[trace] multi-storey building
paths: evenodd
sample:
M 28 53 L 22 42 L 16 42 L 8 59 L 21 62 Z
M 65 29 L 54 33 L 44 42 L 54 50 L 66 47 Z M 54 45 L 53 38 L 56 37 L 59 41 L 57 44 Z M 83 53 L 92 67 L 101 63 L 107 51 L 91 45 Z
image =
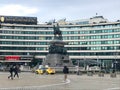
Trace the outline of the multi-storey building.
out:
M 94 17 L 89 19 L 76 21 L 68 21 L 70 22 L 62 21 L 58 22 L 60 26 L 60 30 L 62 31 L 63 40 L 67 42 L 69 44 L 64 46 L 67 47 L 67 51 L 70 57 L 70 58 L 73 62 L 75 64 L 80 60 L 95 60 L 102 63 L 102 66 L 108 68 L 112 68 L 113 64 L 116 64 L 116 68 L 120 69 L 120 24 L 119 20 L 115 22 L 110 22 L 106 19 L 105 19 L 101 16 L 96 16 Z M 1 20 L 0 27 L 0 62 L 31 62 L 31 59 L 36 58 L 35 60 L 44 60 L 48 52 L 49 43 L 53 38 L 53 25 L 51 24 L 37 24 L 37 19 L 36 17 L 16 17 L 0 16 Z M 21 18 L 21 22 L 20 19 L 18 18 Z

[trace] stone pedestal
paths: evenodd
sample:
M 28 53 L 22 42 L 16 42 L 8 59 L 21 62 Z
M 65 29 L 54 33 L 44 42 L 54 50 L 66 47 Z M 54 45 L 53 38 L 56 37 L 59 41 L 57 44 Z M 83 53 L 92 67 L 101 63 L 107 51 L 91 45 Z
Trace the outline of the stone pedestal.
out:
M 62 65 L 62 67 L 66 65 L 69 66 L 73 66 L 72 62 L 73 61 L 69 60 L 69 56 L 68 55 L 54 54 L 48 54 L 42 64 L 43 65 L 48 65 L 52 67 L 61 67 Z

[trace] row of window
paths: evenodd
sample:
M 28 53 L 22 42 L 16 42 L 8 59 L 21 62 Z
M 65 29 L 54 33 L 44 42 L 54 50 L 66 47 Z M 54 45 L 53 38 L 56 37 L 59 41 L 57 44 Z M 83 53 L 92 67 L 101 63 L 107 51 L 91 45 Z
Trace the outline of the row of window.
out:
M 113 34 L 109 35 L 99 35 L 85 36 L 65 36 L 64 35 L 63 40 L 77 40 L 82 39 L 80 40 L 88 39 L 86 40 L 91 39 L 107 39 L 116 38 L 120 38 L 120 34 Z
M 71 41 L 67 44 L 70 45 L 97 45 L 110 44 L 120 44 L 120 40 L 110 40 L 106 41 Z M 21 41 L 23 42 L 17 41 L 12 42 L 14 41 L 1 41 L 0 44 L 4 44 L 17 45 L 49 45 L 49 42 L 30 42 L 24 41 L 26 42 Z
M 21 29 L 34 30 L 53 30 L 53 28 L 51 27 L 36 27 L 24 26 L 1 26 L 1 28 L 6 29 Z
M 68 53 L 68 55 L 72 56 L 96 56 L 97 55 L 99 59 L 99 56 L 110 56 L 108 55 L 114 56 L 117 60 L 117 56 L 120 55 L 120 51 L 119 53 L 113 52 L 96 52 L 98 53 L 90 52 L 78 52 L 74 53 Z M 28 55 L 28 52 L 0 52 L 0 55 Z M 40 52 L 29 52 L 29 55 L 34 55 L 45 56 L 49 53 L 45 52 L 47 53 L 43 52 L 42 53 Z M 83 57 L 85 58 L 87 57 Z
M 120 24 L 112 24 L 110 25 L 100 25 L 88 26 L 73 26 L 67 27 L 63 27 L 61 28 L 65 30 L 76 29 L 74 30 L 83 29 L 91 29 L 95 28 L 96 29 L 101 28 L 102 29 L 107 28 L 120 27 Z
M 120 50 L 120 46 L 97 46 L 91 47 L 87 46 L 89 47 L 67 47 L 67 50 Z
M 18 31 L 6 30 L 0 30 L 0 33 L 9 34 L 53 34 L 53 31 L 43 31 L 45 30 L 41 31 L 33 31 L 35 30 L 31 31 Z
M 28 52 L 30 53 L 26 52 L 0 52 L 0 55 L 29 55 L 27 54 L 32 55 L 33 55 L 46 56 L 48 54 L 43 52 L 42 53 L 38 52 Z
M 77 52 L 73 53 L 69 53 L 70 56 L 94 56 L 98 56 L 99 59 L 99 56 L 110 56 L 108 55 L 112 56 L 115 56 L 116 59 L 119 54 L 120 56 L 120 52 L 95 52 L 97 53 L 93 52 Z M 85 58 L 86 57 L 84 57 L 84 58 Z
M 0 47 L 0 50 L 37 50 L 35 51 L 40 50 L 47 50 L 47 48 L 45 47 Z
M 120 34 L 112 34 L 110 35 L 99 35 L 85 36 L 63 36 L 63 40 L 81 40 L 88 39 L 86 40 L 93 39 L 107 39 L 116 38 L 120 38 Z M 52 37 L 50 36 L 0 36 L 0 39 L 16 39 L 29 40 L 52 40 Z
M 120 50 L 120 46 L 95 46 L 93 47 L 67 47 L 67 50 Z M 47 50 L 47 47 L 10 47 L 2 46 L 4 47 L 0 47 L 0 50 Z
M 9 41 L 3 41 L 1 42 L 0 43 L 0 44 L 4 44 L 17 45 L 48 45 L 48 42 L 21 42 L 13 41 L 15 42 Z
M 41 36 L 43 37 L 39 36 L 0 36 L 0 39 L 14 39 L 27 40 L 52 40 L 52 37 L 48 36 L 45 37 Z
M 80 31 L 76 31 L 73 29 L 75 31 L 62 31 L 63 34 L 94 34 L 103 33 L 107 33 L 120 32 L 120 28 L 116 29 L 111 29 L 103 30 L 105 29 L 99 30 L 86 30 Z M 61 28 L 61 30 L 62 30 L 62 29 Z
M 120 40 L 108 40 L 106 41 L 78 41 L 80 42 L 76 41 L 71 41 L 67 44 L 72 45 L 94 45 L 107 44 L 120 44 Z
M 76 26 L 64 27 L 61 28 L 65 29 L 85 29 L 98 28 L 109 28 L 116 27 L 120 27 L 120 24 L 110 24 L 108 25 L 101 25 L 87 26 Z M 50 27 L 40 27 L 36 25 L 35 27 L 31 26 L 33 27 L 29 26 L 1 26 L 1 28 L 10 29 L 28 29 L 35 30 L 33 29 L 40 30 L 51 30 L 54 28 Z M 36 26 L 37 26 L 37 27 L 36 28 Z
M 73 28 L 73 31 L 62 31 L 62 30 L 61 28 L 62 34 L 92 34 L 103 33 L 107 33 L 120 32 L 120 28 L 116 29 L 111 29 L 103 30 L 105 29 L 101 30 L 89 30 L 79 31 L 75 31 Z M 33 31 L 35 30 L 31 31 L 20 31 L 6 30 L 0 30 L 0 33 L 9 34 L 51 34 L 49 35 L 53 34 L 53 31 L 43 31 L 45 30 L 41 31 Z M 30 28 L 30 30 L 31 30 L 31 29 Z

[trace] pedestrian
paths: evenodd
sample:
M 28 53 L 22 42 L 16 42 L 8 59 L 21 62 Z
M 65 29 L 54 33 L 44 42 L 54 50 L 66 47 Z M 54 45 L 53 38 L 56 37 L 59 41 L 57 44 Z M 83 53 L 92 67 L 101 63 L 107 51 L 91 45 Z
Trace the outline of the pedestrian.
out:
M 76 72 L 78 76 L 80 73 L 79 66 L 76 66 Z
M 14 69 L 13 65 L 11 65 L 9 70 L 10 74 L 8 77 L 8 80 L 10 77 L 13 81 L 13 73 Z
M 14 78 L 16 75 L 18 79 L 19 77 L 19 73 L 18 75 L 19 70 L 19 66 L 17 65 L 15 65 L 14 68 Z
M 64 80 L 66 83 L 67 79 L 67 75 L 69 72 L 69 68 L 66 66 L 64 66 L 63 70 L 64 76 Z

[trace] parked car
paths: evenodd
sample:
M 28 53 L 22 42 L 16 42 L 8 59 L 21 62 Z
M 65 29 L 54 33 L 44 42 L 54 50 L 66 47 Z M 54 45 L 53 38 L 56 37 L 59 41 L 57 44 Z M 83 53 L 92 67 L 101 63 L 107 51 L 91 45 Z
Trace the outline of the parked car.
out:
M 46 72 L 46 68 L 40 68 L 34 71 L 36 72 L 34 73 L 39 74 L 44 74 Z
M 55 69 L 48 67 L 43 67 L 38 69 L 34 72 L 37 74 L 55 74 Z
M 93 67 L 89 67 L 88 70 L 89 71 L 100 71 L 100 67 L 96 66 L 91 66 Z
M 55 69 L 48 67 L 46 70 L 46 74 L 55 74 Z

